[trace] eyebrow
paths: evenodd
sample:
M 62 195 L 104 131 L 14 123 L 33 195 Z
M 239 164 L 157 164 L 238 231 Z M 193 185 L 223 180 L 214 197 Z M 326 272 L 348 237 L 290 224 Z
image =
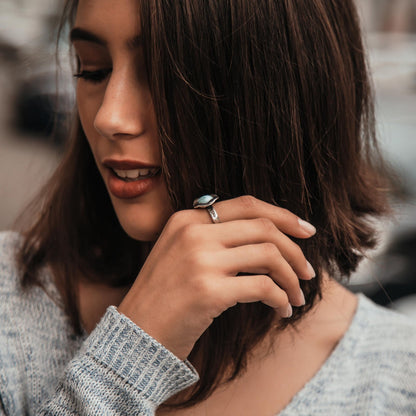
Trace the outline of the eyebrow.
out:
M 95 43 L 100 45 L 107 46 L 107 41 L 102 38 L 94 33 L 82 28 L 78 27 L 74 27 L 70 33 L 70 40 L 72 43 L 76 41 L 85 41 Z M 135 49 L 143 45 L 143 39 L 141 33 L 127 40 L 126 44 L 129 49 Z

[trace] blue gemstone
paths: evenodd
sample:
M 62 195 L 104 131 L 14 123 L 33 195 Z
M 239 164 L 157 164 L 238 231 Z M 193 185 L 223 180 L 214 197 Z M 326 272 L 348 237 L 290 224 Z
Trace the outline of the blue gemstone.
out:
M 218 195 L 212 194 L 206 194 L 208 195 L 204 195 L 194 200 L 193 204 L 194 208 L 206 208 L 210 206 L 216 201 L 219 199 Z
M 211 195 L 205 195 L 200 197 L 198 202 L 202 204 L 206 204 L 210 202 L 213 198 Z

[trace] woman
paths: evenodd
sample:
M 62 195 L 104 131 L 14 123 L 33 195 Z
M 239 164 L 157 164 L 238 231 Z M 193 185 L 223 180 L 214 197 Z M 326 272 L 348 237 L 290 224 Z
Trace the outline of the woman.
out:
M 324 0 L 270 1 L 202 1 L 68 0 L 65 14 L 72 24 L 71 39 L 76 56 L 77 112 L 71 143 L 64 160 L 38 200 L 36 221 L 21 235 L 4 233 L 1 242 L 1 368 L 0 388 L 3 414 L 115 414 L 244 415 L 413 414 L 416 410 L 416 329 L 405 318 L 375 306 L 362 295 L 356 297 L 334 280 L 349 275 L 376 238 L 369 217 L 384 214 L 388 208 L 376 168 L 371 97 L 360 33 L 352 1 Z

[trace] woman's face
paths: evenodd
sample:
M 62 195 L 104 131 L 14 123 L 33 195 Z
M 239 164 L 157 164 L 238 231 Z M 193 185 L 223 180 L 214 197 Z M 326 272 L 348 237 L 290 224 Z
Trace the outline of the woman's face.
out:
M 164 179 L 160 172 L 161 158 L 154 108 L 148 85 L 140 33 L 137 0 L 80 0 L 71 37 L 79 62 L 79 69 L 77 87 L 77 102 L 80 119 L 97 165 L 108 191 L 118 218 L 124 230 L 132 237 L 138 240 L 149 241 L 155 240 L 172 212 Z

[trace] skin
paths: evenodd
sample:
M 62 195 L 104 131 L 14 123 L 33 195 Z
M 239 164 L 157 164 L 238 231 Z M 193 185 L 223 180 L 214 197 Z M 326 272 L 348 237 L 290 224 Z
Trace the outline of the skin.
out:
M 323 284 L 323 299 L 298 323 L 296 332 L 293 328 L 288 328 L 276 337 L 273 333 L 252 351 L 246 372 L 235 381 L 220 386 L 208 399 L 189 409 L 173 411 L 157 410 L 156 415 L 183 416 L 214 416 L 218 415 L 265 416 L 275 415 L 286 407 L 295 394 L 299 392 L 308 381 L 319 371 L 334 349 L 348 328 L 356 308 L 356 299 L 354 295 L 332 280 L 326 277 Z
M 80 71 L 91 71 L 111 69 L 111 75 L 101 82 L 97 83 L 80 78 L 77 87 L 77 103 L 80 119 L 100 172 L 104 178 L 104 183 L 108 186 L 107 173 L 103 163 L 105 158 L 138 160 L 153 165 L 161 166 L 161 161 L 155 115 L 144 66 L 143 51 L 140 46 L 131 47 L 126 43 L 140 32 L 136 18 L 137 10 L 134 2 L 126 2 L 121 14 L 111 2 L 102 3 L 86 0 L 80 2 L 76 18 L 75 27 L 85 28 L 102 39 L 106 46 L 96 42 L 78 41 L 74 42 L 75 49 L 80 62 Z M 137 240 L 148 241 L 154 240 L 172 213 L 164 180 L 160 180 L 152 191 L 134 200 L 119 199 L 109 193 L 114 208 L 121 225 L 128 234 Z
M 134 199 L 120 199 L 109 193 L 117 216 L 125 232 L 139 241 L 155 241 L 154 246 L 132 287 L 117 289 L 95 284 L 80 283 L 79 291 L 81 316 L 86 330 L 91 331 L 110 304 L 118 305 L 119 310 L 181 359 L 186 359 L 198 339 L 217 316 L 237 303 L 261 301 L 276 310 L 276 319 L 289 316 L 293 307 L 305 304 L 298 279 L 310 280 L 315 274 L 299 247 L 288 237 L 311 238 L 315 228 L 288 211 L 247 196 L 214 204 L 222 223 L 214 225 L 205 210 L 188 210 L 172 213 L 163 176 L 152 190 Z M 77 85 L 77 105 L 83 128 L 106 186 L 108 173 L 102 162 L 107 158 L 140 160 L 158 166 L 161 162 L 155 114 L 144 67 L 142 46 L 137 42 L 130 44 L 140 33 L 136 0 L 124 0 L 122 8 L 117 0 L 80 0 L 74 26 L 94 34 L 101 41 L 77 40 L 73 42 L 80 64 L 80 71 L 106 71 L 106 76 L 97 83 L 80 76 Z M 246 395 L 247 388 L 270 392 L 266 399 L 267 409 L 259 402 L 256 414 L 269 414 L 283 405 L 320 366 L 342 334 L 321 325 L 322 331 L 316 331 L 309 341 L 313 352 L 316 340 L 316 352 L 309 368 L 304 359 L 306 353 L 301 347 L 277 349 L 265 360 L 261 350 L 250 366 L 245 379 L 231 389 L 213 396 L 208 403 L 188 414 L 203 414 L 210 407 L 213 415 L 233 394 Z M 341 297 L 347 299 L 337 328 L 346 328 L 355 308 L 355 297 L 334 283 L 337 287 L 327 295 L 332 308 L 339 308 Z M 276 374 L 265 371 L 267 361 L 267 368 L 278 369 L 292 381 L 286 390 L 272 383 Z M 323 314 L 318 311 L 308 325 L 318 328 L 323 316 L 336 316 L 330 306 L 322 307 Z M 295 377 L 287 363 L 303 362 L 305 370 Z M 248 407 L 240 408 L 227 404 L 230 414 L 248 414 Z M 278 342 L 291 343 L 296 335 L 285 332 Z M 266 385 L 282 390 L 278 403 Z M 259 380 L 256 386 L 252 384 L 250 374 Z M 239 272 L 252 275 L 235 277 Z

